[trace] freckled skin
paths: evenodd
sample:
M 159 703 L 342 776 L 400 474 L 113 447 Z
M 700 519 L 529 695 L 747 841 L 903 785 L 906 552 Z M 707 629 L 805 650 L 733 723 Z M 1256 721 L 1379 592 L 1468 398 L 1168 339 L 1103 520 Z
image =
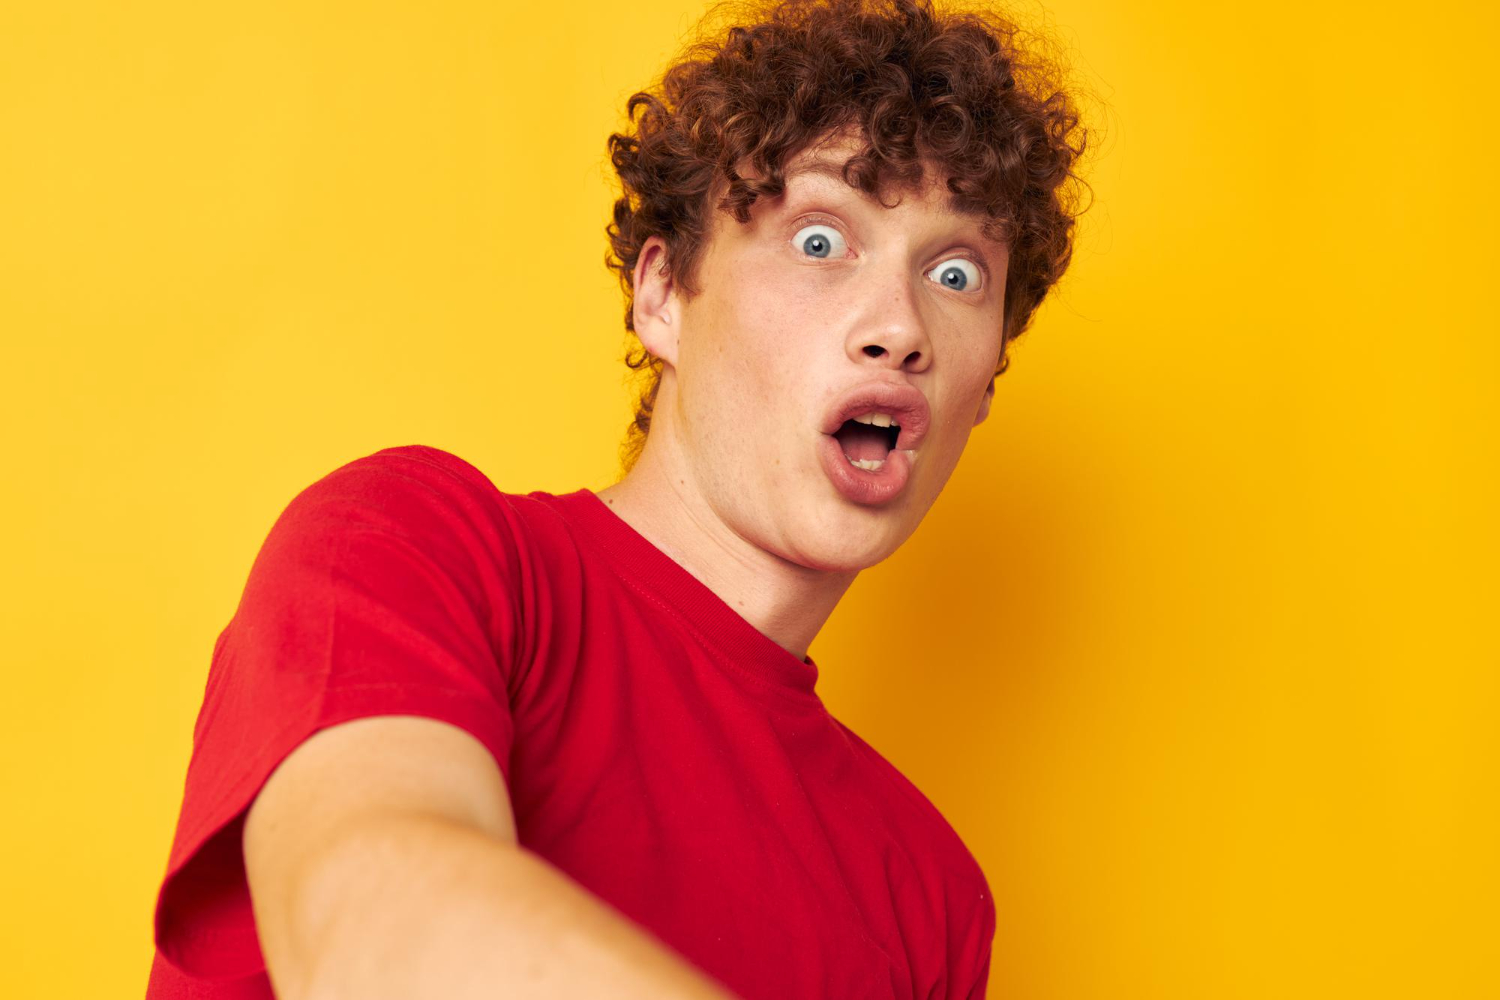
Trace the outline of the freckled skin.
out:
M 980 233 L 981 219 L 949 210 L 946 190 L 930 168 L 923 189 L 885 194 L 901 203 L 888 209 L 832 176 L 798 169 L 820 161 L 838 166 L 859 147 L 837 138 L 803 152 L 787 165 L 788 189 L 778 198 L 756 200 L 749 225 L 717 212 L 691 298 L 671 282 L 661 239 L 647 241 L 636 270 L 635 326 L 642 343 L 665 362 L 651 429 L 641 460 L 624 481 L 600 493 L 629 499 L 619 513 L 721 594 L 752 595 L 749 618 L 793 650 L 810 640 L 858 571 L 886 559 L 914 532 L 953 472 L 974 427 L 987 416 L 999 354 L 1007 253 Z M 823 418 L 838 396 L 870 379 L 907 383 L 921 390 L 931 408 L 931 425 L 904 491 L 887 503 L 871 506 L 849 502 L 833 487 L 819 461 Z M 954 259 L 985 263 L 976 288 L 954 289 L 937 280 Z M 812 224 L 841 236 L 826 257 L 813 256 L 792 237 Z
M 792 179 L 780 206 L 758 204 L 747 228 L 721 212 L 698 279 L 702 294 L 681 306 L 680 360 L 661 388 L 680 410 L 683 442 L 699 487 L 717 511 L 747 537 L 803 565 L 864 569 L 889 555 L 914 531 L 953 471 L 977 419 L 999 355 L 1005 252 L 991 249 L 1000 276 L 977 302 L 925 275 L 958 242 L 953 235 L 963 224 L 943 210 L 944 192 L 934 184 L 891 209 L 880 208 L 837 180 L 806 174 Z M 932 408 L 932 425 L 906 489 L 892 502 L 874 508 L 851 503 L 836 492 L 818 462 L 819 423 L 835 396 L 870 377 L 905 380 L 921 389 Z M 848 260 L 814 259 L 789 242 L 808 214 L 847 222 Z

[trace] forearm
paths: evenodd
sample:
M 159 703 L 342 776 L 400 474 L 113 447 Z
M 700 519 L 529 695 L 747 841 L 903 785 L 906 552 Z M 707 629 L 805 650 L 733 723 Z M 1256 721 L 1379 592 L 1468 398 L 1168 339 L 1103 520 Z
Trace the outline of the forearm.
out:
M 295 965 L 280 983 L 273 969 L 272 984 L 290 1000 L 336 1000 L 512 998 L 659 998 L 663 1000 L 726 1000 L 733 996 L 639 927 L 532 852 L 467 827 L 427 818 L 383 819 L 326 852 L 303 881 L 292 905 Z

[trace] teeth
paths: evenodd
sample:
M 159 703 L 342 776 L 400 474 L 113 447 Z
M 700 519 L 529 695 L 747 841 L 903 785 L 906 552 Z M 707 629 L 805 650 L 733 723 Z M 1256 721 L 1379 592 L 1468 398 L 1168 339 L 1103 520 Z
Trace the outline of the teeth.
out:
M 848 459 L 850 464 L 867 471 L 877 471 L 882 468 L 885 463 L 885 459 L 877 460 L 860 460 Z
M 895 422 L 890 415 L 882 413 L 873 413 L 851 418 L 856 422 L 879 427 L 891 427 Z

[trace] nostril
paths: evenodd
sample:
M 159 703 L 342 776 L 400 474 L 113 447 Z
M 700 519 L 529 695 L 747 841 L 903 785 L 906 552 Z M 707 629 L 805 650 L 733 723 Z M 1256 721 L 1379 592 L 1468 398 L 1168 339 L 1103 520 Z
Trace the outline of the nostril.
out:
M 863 350 L 869 357 L 879 357 L 885 353 L 884 349 L 876 345 L 867 345 Z

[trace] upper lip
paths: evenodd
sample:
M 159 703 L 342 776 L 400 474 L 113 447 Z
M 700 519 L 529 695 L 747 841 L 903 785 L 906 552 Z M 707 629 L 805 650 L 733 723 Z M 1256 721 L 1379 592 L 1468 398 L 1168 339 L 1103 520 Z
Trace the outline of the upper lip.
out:
M 870 382 L 853 387 L 836 400 L 827 412 L 822 429 L 824 434 L 833 434 L 850 418 L 867 413 L 878 412 L 889 414 L 901 428 L 895 446 L 896 450 L 914 450 L 926 435 L 930 422 L 930 408 L 924 395 L 914 386 L 902 383 Z

